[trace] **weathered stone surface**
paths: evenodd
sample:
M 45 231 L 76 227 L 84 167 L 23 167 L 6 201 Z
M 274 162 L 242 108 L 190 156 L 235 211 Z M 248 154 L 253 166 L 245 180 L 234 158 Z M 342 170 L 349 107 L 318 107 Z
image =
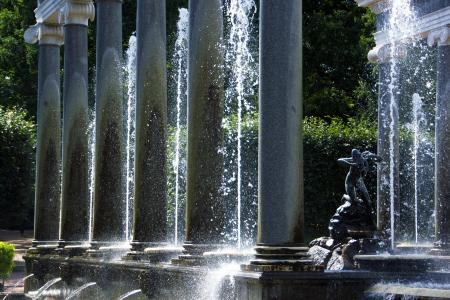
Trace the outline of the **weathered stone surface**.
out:
M 225 225 L 225 208 L 220 196 L 223 160 L 220 150 L 223 142 L 222 123 L 224 99 L 224 72 L 223 68 L 224 60 L 222 42 L 223 44 L 223 21 L 222 0 L 189 0 L 189 20 L 190 28 L 189 32 L 188 85 L 188 130 L 186 224 L 185 223 L 186 240 L 195 244 L 219 244 L 223 242 L 222 231 Z
M 319 246 L 314 246 L 309 249 L 308 253 L 313 261 L 315 265 L 321 265 L 326 266 L 331 256 L 332 252 L 330 250 L 323 248 Z
M 64 53 L 64 88 L 63 92 L 64 110 L 62 182 L 62 191 L 60 239 L 66 242 L 77 242 L 89 240 L 89 194 L 88 155 L 88 74 L 87 57 L 88 53 L 87 26 L 69 24 L 64 27 L 65 48 Z
M 450 254 L 450 200 L 450 167 L 449 163 L 450 155 L 450 120 L 449 116 L 450 110 L 450 91 L 449 87 L 450 83 L 450 45 L 438 46 L 437 84 L 436 115 L 436 146 L 435 157 L 436 163 L 435 176 L 436 180 L 435 187 L 435 197 L 436 239 L 435 243 L 436 249 L 433 253 L 440 254 Z
M 124 119 L 125 103 L 123 90 L 122 57 L 122 2 L 113 0 L 101 0 L 96 2 L 97 15 L 96 19 L 97 27 L 96 32 L 97 36 L 96 55 L 96 119 L 95 168 L 94 207 L 93 241 L 103 244 L 110 242 L 120 242 L 126 240 L 125 221 L 126 210 L 125 189 L 126 185 L 125 168 L 126 149 L 125 144 L 126 132 Z
M 334 247 L 338 245 L 337 241 L 329 237 L 320 237 L 322 238 L 318 238 L 310 242 L 309 247 L 318 246 L 330 250 L 334 249 Z
M 40 44 L 39 49 L 38 102 L 37 114 L 38 118 L 37 127 L 36 166 L 35 221 L 34 234 L 35 244 L 40 242 L 55 241 L 59 240 L 59 226 L 61 187 L 61 175 L 60 171 L 61 165 L 61 106 L 60 83 L 60 46 L 56 45 Z
M 371 216 L 368 212 L 366 207 L 361 199 L 354 201 L 352 201 L 348 195 L 344 195 L 342 199 L 343 204 L 337 209 L 335 214 L 331 217 L 329 225 L 330 235 L 333 239 L 342 242 L 350 237 L 358 238 L 363 237 L 372 237 L 375 230 L 376 229 Z
M 165 170 L 166 166 L 166 157 L 167 95 L 166 48 L 166 0 L 155 1 L 139 0 L 137 12 L 137 67 L 136 74 L 136 116 L 135 183 L 133 238 L 133 250 L 139 251 L 148 246 L 144 243 L 163 243 L 167 241 L 166 229 L 167 217 L 167 201 L 166 197 L 167 191 Z
M 324 265 L 329 270 L 348 270 L 356 268 L 354 257 L 361 254 L 376 254 L 384 249 L 381 241 L 377 239 L 369 239 L 365 238 L 361 239 L 352 239 L 348 238 L 345 242 L 337 243 L 334 239 L 327 237 L 322 237 L 312 241 L 310 244 L 310 250 L 307 252 L 317 265 Z
M 302 0 L 290 0 L 278 1 L 262 0 L 260 6 L 260 58 L 259 127 L 260 131 L 258 152 L 259 158 L 259 194 L 258 243 L 275 246 L 300 244 L 304 242 L 303 189 L 302 144 L 301 121 L 303 113 L 302 104 Z
M 342 255 L 342 248 L 340 247 L 338 248 L 337 248 L 333 251 L 331 256 L 327 264 L 326 269 L 329 270 L 344 270 L 345 266 L 345 260 L 343 256 Z

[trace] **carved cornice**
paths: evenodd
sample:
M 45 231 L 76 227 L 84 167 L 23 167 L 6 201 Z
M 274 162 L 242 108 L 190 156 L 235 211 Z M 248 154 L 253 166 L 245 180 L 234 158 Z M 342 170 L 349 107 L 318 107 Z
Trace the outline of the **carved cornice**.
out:
M 437 44 L 439 46 L 450 45 L 450 29 L 447 25 L 438 29 L 429 32 L 427 39 L 428 45 L 431 47 Z
M 367 7 L 371 9 L 375 14 L 380 14 L 387 10 L 388 8 L 388 2 L 385 0 L 356 0 L 356 1 L 360 7 Z
M 32 44 L 39 42 L 39 44 L 55 45 L 60 46 L 64 44 L 64 36 L 63 29 L 62 25 L 58 24 L 41 24 L 43 23 L 32 26 L 25 31 L 24 38 L 27 43 Z
M 56 12 L 60 12 L 60 11 L 64 6 L 67 0 L 46 0 L 41 2 L 39 5 L 35 10 L 35 15 L 37 23 L 44 23 L 48 21 L 55 13 Z
M 387 44 L 383 45 L 377 46 L 370 51 L 369 50 L 368 56 L 368 60 L 371 62 L 380 63 L 384 63 L 388 62 L 393 58 L 397 59 L 401 59 L 405 58 L 407 53 L 406 46 L 405 44 L 400 44 L 394 45 L 395 49 L 392 49 L 392 45 Z
M 440 30 L 441 28 L 446 27 L 450 24 L 450 6 L 443 9 L 433 12 L 422 17 L 417 20 L 414 25 L 414 30 L 411 30 L 410 36 L 408 37 L 401 36 L 401 38 L 427 38 L 430 33 L 436 30 Z M 382 45 L 390 43 L 389 34 L 387 31 L 380 31 L 375 33 L 375 40 L 377 45 Z
M 64 22 L 66 24 L 74 24 L 87 26 L 89 20 L 93 21 L 95 17 L 95 9 L 94 5 L 92 1 L 77 1 L 73 0 L 71 1 L 67 1 L 64 7 L 63 6 Z
M 430 46 L 439 45 L 450 45 L 450 6 L 443 9 L 433 12 L 422 17 L 417 20 L 408 36 L 400 35 L 397 37 L 392 38 L 387 31 L 379 31 L 374 34 L 376 45 L 376 47 L 369 52 L 368 59 L 372 62 L 377 62 L 381 63 L 391 59 L 391 52 L 398 52 L 395 56 L 401 58 L 406 51 L 403 51 L 404 46 L 397 50 L 398 45 L 410 43 L 417 39 L 427 39 L 427 41 Z M 396 51 L 387 51 L 387 49 L 392 42 L 396 45 Z

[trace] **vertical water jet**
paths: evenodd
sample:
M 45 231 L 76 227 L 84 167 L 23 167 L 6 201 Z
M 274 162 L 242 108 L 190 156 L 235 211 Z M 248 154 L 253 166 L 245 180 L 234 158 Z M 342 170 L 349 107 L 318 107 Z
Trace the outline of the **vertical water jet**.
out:
M 127 103 L 127 143 L 126 150 L 127 148 L 126 169 L 126 205 L 127 209 L 126 214 L 126 228 L 127 240 L 132 240 L 132 218 L 134 202 L 134 173 L 135 151 L 135 146 L 136 136 L 135 132 L 136 106 L 136 63 L 137 49 L 136 36 L 132 35 L 129 40 L 129 45 L 126 54 L 127 85 L 128 102 Z
M 186 162 L 186 157 L 182 157 L 182 144 L 184 144 L 186 137 L 182 129 L 186 121 L 187 120 L 182 120 L 182 111 L 187 101 L 187 71 L 188 41 L 189 19 L 189 11 L 183 8 L 179 10 L 179 19 L 177 25 L 177 38 L 175 44 L 175 55 L 174 60 L 177 68 L 176 79 L 177 84 L 176 101 L 176 125 L 174 158 L 172 162 L 175 176 L 175 192 L 174 233 L 174 244 L 177 245 L 179 241 L 179 213 L 181 204 L 181 198 L 180 189 L 182 184 L 185 184 L 185 173 L 180 174 L 180 167 L 184 166 Z
M 242 144 L 243 140 L 242 134 L 243 126 L 243 120 L 245 113 L 251 112 L 253 108 L 249 102 L 248 97 L 254 95 L 254 84 L 257 79 L 256 65 L 250 48 L 250 43 L 253 17 L 256 10 L 256 4 L 254 0 L 229 0 L 227 8 L 227 15 L 231 26 L 228 41 L 226 57 L 227 68 L 231 71 L 230 85 L 227 89 L 226 94 L 226 106 L 230 109 L 237 103 L 237 121 L 236 138 L 237 142 L 236 151 L 237 155 L 235 163 L 237 168 L 236 181 L 237 199 L 236 222 L 237 248 L 243 247 L 242 213 L 245 208 L 243 201 L 244 192 L 242 170 L 243 146 Z

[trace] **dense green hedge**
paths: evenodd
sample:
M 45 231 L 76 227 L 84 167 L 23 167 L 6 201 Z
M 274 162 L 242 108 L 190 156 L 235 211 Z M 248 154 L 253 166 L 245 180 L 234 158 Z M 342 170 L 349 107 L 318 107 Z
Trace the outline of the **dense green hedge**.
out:
M 5 229 L 22 229 L 32 227 L 33 214 L 34 182 L 34 168 L 35 126 L 28 118 L 25 110 L 17 108 L 8 109 L 0 107 L 0 228 Z

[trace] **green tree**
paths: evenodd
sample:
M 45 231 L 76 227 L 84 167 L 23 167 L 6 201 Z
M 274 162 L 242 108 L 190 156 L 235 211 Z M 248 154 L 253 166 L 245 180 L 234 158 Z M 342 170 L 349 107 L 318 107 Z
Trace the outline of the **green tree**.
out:
M 13 261 L 15 253 L 15 249 L 14 245 L 6 243 L 0 242 L 0 277 L 3 281 L 2 285 L 4 285 L 4 281 L 10 276 L 13 270 L 14 266 L 14 261 Z
M 306 0 L 304 4 L 304 92 L 305 106 L 305 115 L 322 117 L 327 116 L 356 116 L 362 111 L 367 111 L 367 103 L 373 103 L 375 98 L 375 84 L 376 73 L 367 60 L 367 54 L 374 45 L 372 34 L 375 29 L 375 16 L 366 9 L 359 8 L 353 0 Z
M 0 228 L 17 230 L 32 227 L 34 190 L 35 128 L 34 123 L 28 119 L 27 113 L 24 109 L 12 108 L 5 109 L 0 106 L 0 213 Z
M 34 116 L 36 109 L 37 79 L 37 62 L 36 58 L 37 50 L 35 46 L 25 44 L 23 37 L 24 31 L 31 25 L 35 23 L 33 11 L 36 5 L 36 1 L 12 0 L 0 0 L 0 99 L 0 104 L 6 106 L 19 106 L 24 107 Z

